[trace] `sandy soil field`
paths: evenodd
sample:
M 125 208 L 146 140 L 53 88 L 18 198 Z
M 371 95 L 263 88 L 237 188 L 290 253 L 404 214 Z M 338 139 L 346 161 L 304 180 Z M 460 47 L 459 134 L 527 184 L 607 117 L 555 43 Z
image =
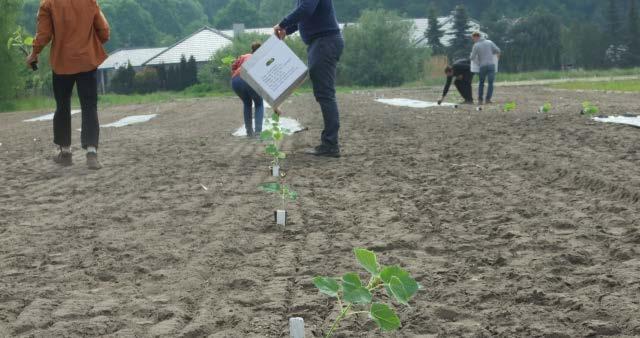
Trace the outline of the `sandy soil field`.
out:
M 640 96 L 632 94 L 580 93 L 536 87 L 498 88 L 497 102 L 518 101 L 518 109 L 504 114 L 497 105 L 480 112 L 472 110 L 399 108 L 376 103 L 373 95 L 433 100 L 441 89 L 401 91 L 359 92 L 339 96 L 343 112 L 343 159 L 317 159 L 304 156 L 302 149 L 315 145 L 321 126 L 320 110 L 310 95 L 294 96 L 284 110 L 311 129 L 288 138 L 283 147 L 291 154 L 287 164 L 291 183 L 302 197 L 289 207 L 292 223 L 285 230 L 272 224 L 277 199 L 258 190 L 258 185 L 268 180 L 268 161 L 259 142 L 230 136 L 241 123 L 240 102 L 234 98 L 190 100 L 163 104 L 110 108 L 101 112 L 101 123 L 110 123 L 128 115 L 160 113 L 152 122 L 123 128 L 102 130 L 101 159 L 106 168 L 98 172 L 88 172 L 78 147 L 79 133 L 74 133 L 75 166 L 65 169 L 53 165 L 51 122 L 25 123 L 21 121 L 44 112 L 0 114 L 0 337 L 288 337 L 288 317 L 305 317 L 308 337 L 320 337 L 335 317 L 334 302 L 317 292 L 310 281 L 316 275 L 338 275 L 359 270 L 351 252 L 355 246 L 376 250 L 383 264 L 402 264 L 425 286 L 410 308 L 398 307 L 404 327 L 387 337 L 535 337 L 640 336 L 640 129 L 593 122 L 579 115 L 581 101 L 590 100 L 608 114 L 639 112 Z M 346 321 L 336 337 L 380 337 L 373 324 L 352 318 Z M 556 107 L 551 113 L 538 115 L 536 108 L 548 100 Z M 75 115 L 74 128 L 79 128 L 79 115 Z

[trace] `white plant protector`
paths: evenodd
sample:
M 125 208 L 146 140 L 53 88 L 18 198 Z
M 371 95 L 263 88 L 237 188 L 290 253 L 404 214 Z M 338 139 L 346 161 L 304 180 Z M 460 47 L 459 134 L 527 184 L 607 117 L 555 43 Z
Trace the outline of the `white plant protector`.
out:
M 376 103 L 377 102 L 393 106 L 415 108 L 421 108 L 444 107 L 455 107 L 456 105 L 452 103 L 443 103 L 440 105 L 436 102 L 421 101 L 417 100 L 401 98 L 394 98 L 392 99 L 376 99 Z
M 609 116 L 605 117 L 596 117 L 592 119 L 599 122 L 608 123 L 621 124 L 634 126 L 640 128 L 640 116 L 630 117 L 632 116 Z
M 289 135 L 305 130 L 305 129 L 297 120 L 285 117 L 281 117 L 280 122 L 281 128 L 286 130 L 285 134 Z M 246 130 L 244 126 L 239 127 L 233 134 L 233 136 L 238 137 L 242 137 L 247 136 Z M 270 118 L 263 121 L 263 131 L 271 130 L 272 121 Z M 254 122 L 254 129 L 255 127 L 255 120 Z
M 151 114 L 147 115 L 139 115 L 129 116 L 112 123 L 101 126 L 104 128 L 108 128 L 112 127 L 117 128 L 131 125 L 135 124 L 144 123 L 149 121 L 158 116 L 156 115 L 158 114 Z
M 22 122 L 35 122 L 52 121 L 54 118 L 54 114 L 56 113 L 51 113 L 49 114 L 37 117 L 30 119 L 25 120 Z M 72 116 L 81 112 L 81 110 L 72 110 L 71 113 Z

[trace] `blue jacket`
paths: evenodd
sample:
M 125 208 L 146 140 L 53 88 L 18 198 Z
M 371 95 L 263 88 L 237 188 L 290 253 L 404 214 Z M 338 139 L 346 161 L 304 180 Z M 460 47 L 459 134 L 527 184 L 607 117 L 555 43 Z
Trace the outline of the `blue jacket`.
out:
M 335 12 L 332 0 L 297 0 L 297 8 L 280 23 L 280 27 L 285 28 L 288 34 L 292 34 L 299 30 L 301 37 L 308 46 L 316 39 L 322 37 L 340 34 L 340 31 Z

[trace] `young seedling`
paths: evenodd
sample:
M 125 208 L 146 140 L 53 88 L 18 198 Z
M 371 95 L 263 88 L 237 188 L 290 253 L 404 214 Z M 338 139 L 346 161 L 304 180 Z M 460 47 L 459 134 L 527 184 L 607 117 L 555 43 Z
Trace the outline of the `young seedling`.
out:
M 505 112 L 509 112 L 515 110 L 517 107 L 517 105 L 515 101 L 507 103 L 506 103 L 503 108 L 504 113 Z
M 261 189 L 266 192 L 275 193 L 279 195 L 281 199 L 282 203 L 282 209 L 277 210 L 273 213 L 277 224 L 280 225 L 285 226 L 287 222 L 286 202 L 289 200 L 292 201 L 296 201 L 298 197 L 298 193 L 292 190 L 289 186 L 285 184 L 285 176 L 284 171 L 281 175 L 281 181 L 273 183 L 266 183 L 261 185 Z
M 386 304 L 379 302 L 374 302 L 373 299 L 384 291 L 390 298 L 405 306 L 409 306 L 409 302 L 422 287 L 411 277 L 408 272 L 398 266 L 383 266 L 379 265 L 376 254 L 370 250 L 355 248 L 354 253 L 358 262 L 370 275 L 369 283 L 363 284 L 358 273 L 347 273 L 339 280 L 329 277 L 315 277 L 313 282 L 320 292 L 330 297 L 335 298 L 340 309 L 338 316 L 324 338 L 331 337 L 344 319 L 354 315 L 368 314 L 369 319 L 373 320 L 382 331 L 393 331 L 401 328 L 401 321 L 393 308 Z M 354 311 L 354 308 L 363 308 L 362 311 Z
M 32 46 L 35 39 L 31 36 L 24 34 L 22 27 L 19 27 L 9 39 L 7 43 L 7 49 L 11 50 L 13 47 L 24 54 L 24 56 L 28 56 L 31 54 Z M 36 62 L 31 64 L 31 66 L 33 71 L 38 70 L 38 66 Z
M 539 113 L 547 113 L 551 111 L 552 107 L 551 103 L 548 103 L 548 102 L 539 108 Z
M 286 159 L 286 154 L 280 150 L 279 146 L 284 137 L 285 130 L 282 129 L 280 123 L 280 114 L 274 113 L 271 118 L 271 129 L 263 131 L 260 136 L 262 140 L 268 142 L 265 151 L 271 158 L 271 172 L 273 177 L 280 177 L 281 161 Z
M 600 111 L 598 107 L 594 105 L 591 102 L 587 101 L 586 101 L 582 103 L 583 110 L 582 108 L 581 114 L 590 116 L 597 115 Z

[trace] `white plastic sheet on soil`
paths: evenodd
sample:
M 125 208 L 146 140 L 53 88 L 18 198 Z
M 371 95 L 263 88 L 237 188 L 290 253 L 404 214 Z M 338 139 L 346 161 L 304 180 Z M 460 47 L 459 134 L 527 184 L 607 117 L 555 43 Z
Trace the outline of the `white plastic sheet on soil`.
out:
M 129 116 L 112 123 L 101 126 L 104 128 L 108 128 L 113 127 L 115 128 L 127 126 L 135 124 L 144 123 L 149 121 L 158 116 L 156 115 L 158 114 L 152 114 L 148 115 L 139 115 Z
M 30 119 L 22 121 L 24 122 L 33 122 L 52 121 L 54 118 L 54 113 L 51 113 L 49 114 L 37 117 Z M 71 113 L 72 116 L 81 112 L 81 110 L 72 110 Z
M 633 117 L 629 116 L 610 116 L 606 117 L 597 117 L 593 118 L 595 121 L 607 123 L 611 123 L 629 125 L 633 126 L 638 127 L 640 128 L 640 117 L 638 116 Z
M 304 130 L 304 127 L 296 120 L 290 118 L 284 117 L 280 117 L 280 123 L 281 127 L 287 131 L 286 134 L 290 135 L 297 132 Z M 236 130 L 233 134 L 233 136 L 240 137 L 247 136 L 246 130 L 244 125 Z M 271 119 L 265 119 L 263 123 L 263 130 L 270 130 L 272 122 Z M 255 121 L 254 126 L 255 128 Z
M 457 105 L 450 103 L 443 103 L 439 106 L 437 102 L 432 102 L 415 100 L 402 98 L 395 98 L 391 99 L 376 99 L 377 102 L 389 105 L 401 107 L 420 108 L 445 107 L 454 107 Z

